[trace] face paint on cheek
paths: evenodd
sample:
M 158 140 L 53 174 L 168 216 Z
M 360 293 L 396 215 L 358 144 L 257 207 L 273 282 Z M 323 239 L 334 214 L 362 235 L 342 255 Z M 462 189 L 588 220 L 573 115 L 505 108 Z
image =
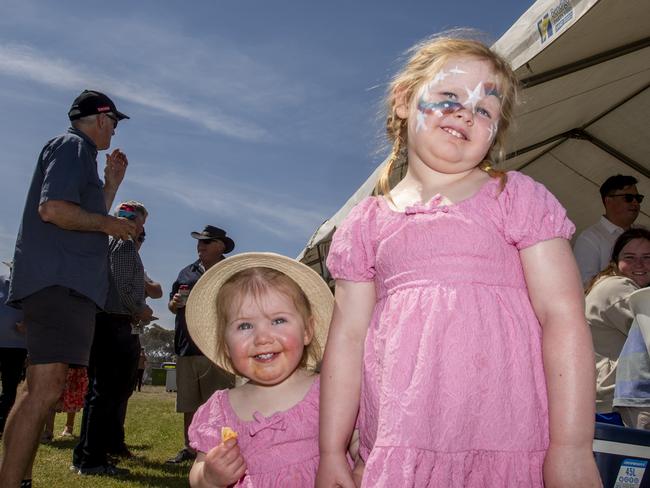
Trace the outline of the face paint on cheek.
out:
M 434 80 L 423 87 L 420 93 L 418 100 L 416 119 L 416 133 L 423 129 L 427 129 L 426 121 L 428 115 L 433 114 L 439 117 L 441 117 L 446 114 L 452 113 L 462 108 L 462 105 L 457 102 L 450 100 L 446 100 L 439 102 L 431 102 L 427 101 L 429 94 L 429 90 L 433 84 L 438 83 Z M 443 74 L 442 79 L 447 75 Z M 445 72 L 440 72 L 437 76 Z
M 417 119 L 416 132 L 418 132 L 422 129 L 426 129 L 426 123 L 427 115 L 420 111 L 416 114 Z
M 492 142 L 496 136 L 496 135 L 498 131 L 498 122 L 497 122 L 489 124 L 488 132 L 489 130 L 488 137 L 488 142 Z

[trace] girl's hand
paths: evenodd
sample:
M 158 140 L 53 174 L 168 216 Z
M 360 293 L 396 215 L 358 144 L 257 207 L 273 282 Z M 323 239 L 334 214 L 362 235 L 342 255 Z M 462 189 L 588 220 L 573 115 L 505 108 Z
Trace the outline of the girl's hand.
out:
M 553 446 L 552 443 L 547 452 L 543 469 L 545 488 L 563 488 L 567 487 L 578 488 L 602 488 L 602 482 L 590 446 L 582 449 L 571 446 Z
M 329 454 L 321 455 L 316 480 L 316 488 L 356 488 L 357 486 L 354 481 L 352 475 L 345 453 L 339 454 Z
M 365 468 L 365 464 L 362 459 L 358 457 L 355 463 L 354 470 L 353 468 L 352 475 L 353 479 L 356 486 L 360 488 Z
M 246 464 L 241 454 L 240 449 L 236 440 L 231 439 L 210 450 L 205 456 L 203 470 L 203 476 L 205 481 L 209 486 L 226 487 L 235 483 L 244 476 L 246 469 Z

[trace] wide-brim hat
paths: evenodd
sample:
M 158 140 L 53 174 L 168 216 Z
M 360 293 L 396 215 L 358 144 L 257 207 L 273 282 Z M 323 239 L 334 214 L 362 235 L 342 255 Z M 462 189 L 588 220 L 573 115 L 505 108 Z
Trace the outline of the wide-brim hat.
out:
M 235 248 L 235 244 L 233 240 L 226 235 L 226 231 L 220 228 L 211 225 L 207 225 L 201 232 L 191 232 L 192 237 L 198 240 L 219 240 L 223 242 L 225 246 L 224 254 L 231 252 Z
M 92 90 L 84 90 L 74 101 L 68 113 L 69 119 L 72 121 L 87 116 L 103 113 L 113 113 L 118 120 L 131 118 L 123 113 L 118 111 L 113 101 L 107 96 L 100 92 Z
M 273 253 L 250 252 L 241 254 L 227 258 L 214 265 L 205 272 L 192 289 L 187 302 L 185 315 L 189 333 L 195 343 L 206 357 L 225 370 L 234 373 L 231 364 L 217 354 L 219 339 L 217 325 L 217 297 L 224 283 L 238 272 L 255 267 L 271 268 L 284 274 L 293 280 L 304 293 L 309 301 L 314 321 L 314 340 L 324 349 L 334 304 L 334 298 L 327 284 L 316 272 L 307 266 L 291 258 Z M 308 359 L 307 367 L 314 370 L 317 365 L 313 357 Z
M 635 318 L 640 326 L 641 326 L 646 330 L 650 330 L 650 288 L 643 288 L 634 292 L 629 295 L 629 301 L 630 307 L 635 316 Z

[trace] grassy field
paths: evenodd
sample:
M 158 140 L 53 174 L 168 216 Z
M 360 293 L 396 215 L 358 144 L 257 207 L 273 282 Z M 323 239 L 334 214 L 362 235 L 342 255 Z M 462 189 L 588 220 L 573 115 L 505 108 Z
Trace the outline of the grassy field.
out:
M 39 449 L 33 475 L 35 488 L 80 488 L 145 487 L 178 488 L 188 486 L 187 477 L 191 466 L 189 462 L 181 466 L 167 465 L 163 462 L 175 454 L 183 445 L 182 422 L 182 415 L 175 412 L 175 393 L 166 393 L 163 387 L 144 386 L 142 392 L 135 392 L 129 403 L 126 422 L 126 443 L 134 455 L 132 459 L 120 461 L 119 466 L 130 470 L 130 474 L 122 477 L 80 476 L 70 471 L 72 449 L 77 442 L 77 438 L 55 438 L 51 444 L 42 444 Z M 65 414 L 57 414 L 54 432 L 56 436 L 62 431 L 65 420 Z M 78 435 L 81 415 L 77 414 L 74 434 Z

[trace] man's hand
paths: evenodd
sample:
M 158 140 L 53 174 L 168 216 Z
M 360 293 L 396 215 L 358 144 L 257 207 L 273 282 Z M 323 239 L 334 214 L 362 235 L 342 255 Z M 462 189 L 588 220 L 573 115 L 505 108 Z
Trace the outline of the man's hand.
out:
M 109 235 L 123 240 L 127 240 L 130 238 L 135 238 L 137 233 L 136 224 L 132 221 L 128 219 L 120 217 L 107 216 L 104 225 L 103 232 Z
M 119 149 L 115 149 L 110 154 L 106 154 L 106 164 L 104 172 L 105 187 L 117 190 L 124 178 L 127 166 L 128 166 L 128 159 L 125 153 L 124 153 Z
M 179 308 L 185 307 L 184 306 L 184 302 L 183 297 L 179 294 L 181 293 L 175 293 L 168 305 L 169 310 L 173 313 L 176 314 Z
M 143 308 L 140 312 L 135 315 L 135 319 L 138 321 L 145 323 L 145 325 L 148 324 L 153 316 L 153 311 L 149 306 L 145 304 Z

